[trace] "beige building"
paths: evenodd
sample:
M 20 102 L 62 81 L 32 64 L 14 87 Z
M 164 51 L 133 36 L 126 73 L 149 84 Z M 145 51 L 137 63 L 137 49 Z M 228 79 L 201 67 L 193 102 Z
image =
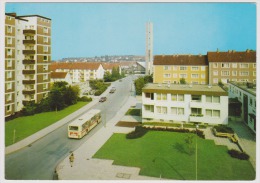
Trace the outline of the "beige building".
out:
M 9 14 L 7 13 L 5 17 L 5 74 L 6 78 L 5 81 L 5 116 L 8 116 L 16 112 L 21 110 L 23 106 L 30 102 L 39 102 L 42 98 L 46 97 L 50 89 L 50 75 L 49 66 L 51 59 L 51 19 L 42 16 L 36 15 L 18 16 L 14 13 Z
M 179 83 L 182 78 L 184 78 L 187 83 L 200 84 L 207 84 L 208 82 L 208 65 L 207 56 L 205 55 L 157 55 L 155 56 L 154 57 L 154 83 Z
M 225 84 L 229 81 L 246 82 L 251 82 L 256 83 L 256 52 L 247 50 L 248 51 L 242 52 L 231 51 L 225 52 L 209 52 L 207 53 L 209 65 L 209 84 L 216 84 L 220 81 Z

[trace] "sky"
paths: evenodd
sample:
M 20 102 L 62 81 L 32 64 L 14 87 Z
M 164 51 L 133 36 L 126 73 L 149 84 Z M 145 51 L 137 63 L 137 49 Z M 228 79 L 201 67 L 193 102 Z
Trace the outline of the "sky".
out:
M 85 2 L 77 3 L 66 3 L 62 2 L 54 3 L 14 3 L 8 2 L 5 7 L 6 13 L 16 12 L 18 16 L 25 15 L 35 14 L 51 18 L 52 22 L 52 60 L 57 60 L 69 57 L 88 57 L 110 55 L 145 55 L 146 38 L 145 31 L 145 24 L 149 21 L 153 23 L 153 51 L 154 55 L 185 54 L 207 54 L 208 51 L 226 51 L 230 50 L 243 51 L 250 49 L 256 50 L 256 3 L 154 3 L 114 3 L 89 3 Z

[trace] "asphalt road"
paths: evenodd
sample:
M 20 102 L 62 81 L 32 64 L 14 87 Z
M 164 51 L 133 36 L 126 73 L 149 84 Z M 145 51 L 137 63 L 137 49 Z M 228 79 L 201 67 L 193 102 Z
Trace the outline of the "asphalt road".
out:
M 67 136 L 67 124 L 61 127 L 50 133 L 44 137 L 33 143 L 31 145 L 16 152 L 5 156 L 5 178 L 9 180 L 52 180 L 54 171 L 57 164 L 67 156 L 70 152 L 75 150 L 83 143 L 89 139 L 89 137 L 99 130 L 102 126 L 107 124 L 109 120 L 113 118 L 121 107 L 127 100 L 129 96 L 134 92 L 130 92 L 133 89 L 131 76 L 121 80 L 123 82 L 114 82 L 113 84 L 116 88 L 116 92 L 112 94 L 108 94 L 107 97 L 108 98 L 106 102 L 97 104 L 92 108 L 101 109 L 102 121 L 98 126 L 94 128 L 91 132 L 80 140 L 76 139 L 69 139 Z

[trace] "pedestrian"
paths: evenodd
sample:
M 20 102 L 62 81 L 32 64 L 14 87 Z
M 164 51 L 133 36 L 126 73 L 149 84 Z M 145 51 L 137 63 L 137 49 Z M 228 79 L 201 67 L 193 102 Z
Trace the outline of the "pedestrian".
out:
M 69 158 L 71 167 L 73 166 L 74 158 L 74 156 L 72 152 Z

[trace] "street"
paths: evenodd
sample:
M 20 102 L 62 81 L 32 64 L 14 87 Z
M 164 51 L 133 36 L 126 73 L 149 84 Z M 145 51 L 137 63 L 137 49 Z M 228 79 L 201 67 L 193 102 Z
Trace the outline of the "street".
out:
M 67 156 L 70 152 L 75 150 L 86 141 L 102 127 L 102 125 L 105 126 L 107 122 L 115 116 L 117 112 L 128 98 L 131 93 L 132 77 L 128 77 L 119 82 L 114 82 L 113 84 L 116 88 L 116 92 L 112 94 L 107 94 L 107 102 L 95 104 L 93 108 L 100 109 L 102 116 L 102 122 L 96 127 L 88 134 L 80 140 L 72 139 L 67 138 L 67 124 L 66 124 L 50 133 L 44 137 L 33 143 L 27 147 L 20 150 L 14 153 L 5 156 L 5 178 L 9 180 L 52 180 L 54 171 L 57 164 Z

